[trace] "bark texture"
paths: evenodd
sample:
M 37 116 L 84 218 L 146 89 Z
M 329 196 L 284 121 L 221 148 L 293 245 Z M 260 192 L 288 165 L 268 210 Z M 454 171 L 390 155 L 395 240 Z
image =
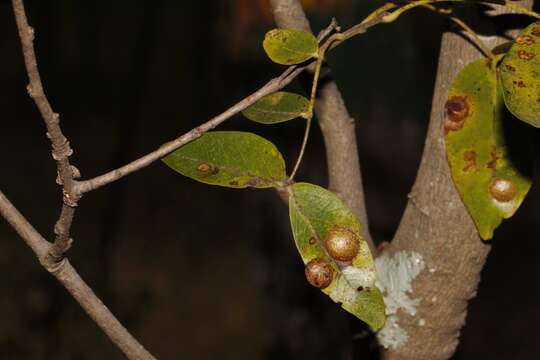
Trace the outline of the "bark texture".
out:
M 480 274 L 491 246 L 482 241 L 453 184 L 445 152 L 443 133 L 444 111 L 448 90 L 453 79 L 464 66 L 481 56 L 478 50 L 461 35 L 448 32 L 443 35 L 429 127 L 423 156 L 415 183 L 409 197 L 409 201 L 394 240 L 386 250 L 392 253 L 400 251 L 414 251 L 422 255 L 427 266 L 414 282 L 412 298 L 421 300 L 415 317 L 402 313 L 398 314 L 400 327 L 405 330 L 409 338 L 404 346 L 384 351 L 383 358 L 389 360 L 407 359 L 422 360 L 436 360 L 449 359 L 457 348 L 460 330 L 465 323 L 468 300 L 475 296 Z M 482 25 L 481 29 L 493 29 L 492 24 L 485 24 L 474 15 L 464 16 L 469 24 Z M 490 48 L 502 42 L 500 37 L 483 37 Z M 526 6 L 531 6 L 531 2 L 521 2 Z

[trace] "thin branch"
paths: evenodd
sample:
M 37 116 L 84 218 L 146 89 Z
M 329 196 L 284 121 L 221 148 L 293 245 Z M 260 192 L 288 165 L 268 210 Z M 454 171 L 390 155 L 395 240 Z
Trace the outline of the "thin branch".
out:
M 328 168 L 329 188 L 340 195 L 344 201 L 353 211 L 361 223 L 362 236 L 366 239 L 372 250 L 375 248 L 369 232 L 368 220 L 363 189 L 355 129 L 355 120 L 350 116 L 342 96 L 336 84 L 331 77 L 330 70 L 322 78 L 314 111 L 321 129 L 325 143 Z M 294 28 L 311 32 L 311 27 L 300 2 L 296 0 L 271 0 L 274 18 L 278 26 L 282 28 Z M 352 27 L 345 32 L 351 36 L 356 32 L 361 33 L 379 22 L 385 11 L 381 11 L 374 14 L 363 23 Z M 335 47 L 335 43 L 330 47 Z
M 50 250 L 53 257 L 60 261 L 71 245 L 70 230 L 79 196 L 75 189 L 74 173 L 79 172 L 70 165 L 69 157 L 73 152 L 67 139 L 61 129 L 58 114 L 54 112 L 44 92 L 43 86 L 39 72 L 33 43 L 34 39 L 34 30 L 28 23 L 23 0 L 12 0 L 13 8 L 23 53 L 25 65 L 29 81 L 27 89 L 28 93 L 35 103 L 45 123 L 47 130 L 47 135 L 51 142 L 52 148 L 52 157 L 56 160 L 58 176 L 57 181 L 63 187 L 63 202 L 60 216 L 54 228 L 56 239 Z
M 153 356 L 129 333 L 78 274 L 66 258 L 58 262 L 50 257 L 50 250 L 54 245 L 46 240 L 42 236 L 13 205 L 0 190 L 0 213 L 34 252 L 45 269 L 58 279 L 73 297 L 111 340 L 130 360 L 156 360 Z
M 42 265 L 46 266 L 49 251 L 52 245 L 42 237 L 24 217 L 15 207 L 4 194 L 0 190 L 0 213 L 26 243 L 34 252 Z
M 311 66 L 314 62 L 301 66 L 291 66 L 279 76 L 269 81 L 266 85 L 215 117 L 152 152 L 121 167 L 91 179 L 75 182 L 75 193 L 80 194 L 86 193 L 118 180 L 129 174 L 140 170 L 176 150 L 182 146 L 198 138 L 208 131 L 219 125 L 248 107 L 264 96 L 277 91 L 283 88 L 292 82 L 298 75 Z M 372 20 L 363 24 L 356 25 L 354 33 L 348 33 L 349 37 L 365 32 L 369 28 L 382 22 L 382 16 L 378 16 Z M 333 42 L 329 49 L 337 46 L 340 42 Z M 329 27 L 335 27 L 334 22 Z
M 299 67 L 294 66 L 289 68 L 280 76 L 271 80 L 261 88 L 222 113 L 154 151 L 128 164 L 104 174 L 91 179 L 78 182 L 76 190 L 82 194 L 86 193 L 123 178 L 123 177 L 146 167 L 184 145 L 198 138 L 208 131 L 214 128 L 254 103 L 261 98 L 284 87 L 294 80 L 307 66 Z
M 318 55 L 314 73 L 313 78 L 311 91 L 309 103 L 309 115 L 306 120 L 306 124 L 304 136 L 302 142 L 301 149 L 288 181 L 292 183 L 301 163 L 306 149 L 311 127 L 313 116 L 314 106 L 316 101 L 316 97 L 321 69 L 322 64 L 324 57 L 324 50 L 320 48 Z

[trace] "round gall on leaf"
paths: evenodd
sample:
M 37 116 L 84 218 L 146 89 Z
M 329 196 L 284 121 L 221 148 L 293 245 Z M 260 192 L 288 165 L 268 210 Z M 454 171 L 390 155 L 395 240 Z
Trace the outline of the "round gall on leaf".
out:
M 330 230 L 325 237 L 325 245 L 328 252 L 331 257 L 337 260 L 347 262 L 345 261 L 350 261 L 355 258 L 358 253 L 360 246 L 359 239 L 355 233 L 344 228 L 337 227 Z
M 317 288 L 323 289 L 329 286 L 333 279 L 333 270 L 328 262 L 321 258 L 315 258 L 307 263 L 305 270 L 305 274 L 308 281 L 311 285 Z
M 374 329 L 379 329 L 385 324 L 385 307 L 382 294 L 375 286 L 376 272 L 369 248 L 366 242 L 362 240 L 360 233 L 360 226 L 355 215 L 335 193 L 316 185 L 305 183 L 294 183 L 287 188 L 289 195 L 289 207 L 291 226 L 296 246 L 306 266 L 305 273 L 308 281 L 337 303 L 345 310 L 365 322 Z M 339 258 L 350 261 L 342 261 L 332 256 L 332 253 Z M 330 252 L 327 247 L 335 251 Z
M 512 200 L 516 196 L 517 192 L 516 186 L 510 181 L 505 179 L 497 179 L 492 182 L 490 189 L 490 192 L 494 199 L 501 202 L 507 202 Z

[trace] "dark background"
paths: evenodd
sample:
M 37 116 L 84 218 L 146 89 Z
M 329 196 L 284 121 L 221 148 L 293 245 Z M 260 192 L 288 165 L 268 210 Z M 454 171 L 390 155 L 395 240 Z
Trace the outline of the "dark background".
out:
M 73 229 L 75 243 L 68 257 L 101 298 L 142 343 L 160 359 L 345 359 L 353 338 L 356 350 L 371 346 L 357 322 L 304 280 L 302 264 L 291 237 L 286 208 L 273 191 L 228 189 L 207 186 L 182 177 L 159 163 L 82 198 Z M 72 161 L 87 179 L 119 166 L 150 151 L 217 114 L 259 87 L 282 70 L 266 59 L 259 42 L 273 25 L 264 0 L 190 1 L 157 0 L 105 1 L 27 1 L 29 20 L 36 30 L 36 50 L 46 91 L 54 109 L 61 114 L 63 128 L 75 151 Z M 350 110 L 358 122 L 357 130 L 372 233 L 379 242 L 393 237 L 418 166 L 427 124 L 443 20 L 420 9 L 402 18 L 398 23 L 380 26 L 334 50 L 328 58 Z M 538 323 L 540 319 L 538 280 L 540 192 L 534 188 L 516 216 L 498 229 L 477 297 L 472 301 L 456 359 L 532 359 L 540 354 Z M 0 221 L 0 359 L 119 359 L 123 357 L 64 290 L 38 263 L 33 254 L 4 221 Z M 55 168 L 41 118 L 25 90 L 27 81 L 9 0 L 0 0 L 0 187 L 46 238 L 52 238 L 52 229 L 60 208 L 60 192 L 55 182 Z M 373 1 L 306 1 L 315 30 L 324 27 L 334 15 L 344 28 L 360 21 L 376 5 Z M 219 128 L 253 131 L 276 143 L 291 166 L 300 145 L 303 129 L 301 121 L 268 127 L 253 125 L 238 115 Z M 326 185 L 324 149 L 319 131 L 315 128 L 298 179 Z

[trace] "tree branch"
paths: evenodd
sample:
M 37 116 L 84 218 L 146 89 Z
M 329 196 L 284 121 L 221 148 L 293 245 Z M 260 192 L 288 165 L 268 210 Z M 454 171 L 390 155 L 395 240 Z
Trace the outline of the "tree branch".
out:
M 384 359 L 391 360 L 411 359 L 420 360 L 439 360 L 451 358 L 458 344 L 459 332 L 465 321 L 468 300 L 475 296 L 481 273 L 491 246 L 481 241 L 475 226 L 459 196 L 452 181 L 444 147 L 443 123 L 445 119 L 445 105 L 448 90 L 453 79 L 464 66 L 481 56 L 478 50 L 462 36 L 452 33 L 444 33 L 442 41 L 430 122 L 423 155 L 415 183 L 409 196 L 409 201 L 394 240 L 386 249 L 390 254 L 403 251 L 413 251 L 421 255 L 426 266 L 414 282 L 411 297 L 420 301 L 414 316 L 398 312 L 398 325 L 408 335 L 408 340 L 402 345 L 386 350 L 383 355 Z M 483 38 L 489 47 L 493 47 L 501 42 L 500 37 Z
M 198 138 L 208 131 L 214 128 L 254 103 L 261 98 L 269 94 L 277 91 L 292 82 L 307 66 L 298 67 L 292 66 L 285 71 L 282 75 L 269 81 L 266 85 L 217 116 L 152 152 L 128 164 L 99 176 L 88 180 L 81 181 L 77 183 L 77 191 L 81 193 L 86 193 L 120 179 L 125 176 L 144 168 L 174 151 L 184 145 Z
M 0 191 L 0 213 L 34 252 L 45 269 L 58 279 L 73 297 L 111 340 L 125 354 L 128 359 L 137 360 L 156 360 L 153 356 L 130 334 L 101 301 L 79 275 L 66 258 L 59 262 L 50 256 L 51 247 L 55 246 L 43 238 L 39 233 Z
M 47 135 L 51 142 L 52 148 L 52 157 L 56 160 L 58 176 L 57 181 L 63 188 L 63 199 L 61 213 L 54 229 L 56 236 L 54 243 L 50 250 L 50 255 L 60 261 L 71 245 L 70 230 L 78 200 L 80 196 L 75 190 L 74 174 L 79 172 L 70 164 L 69 157 L 73 152 L 67 139 L 61 129 L 58 114 L 54 112 L 44 92 L 39 72 L 33 43 L 34 37 L 34 30 L 29 26 L 23 0 L 12 0 L 13 8 L 23 53 L 25 65 L 29 81 L 27 89 L 28 93 L 35 103 L 45 123 L 47 130 Z
M 83 194 L 91 191 L 118 180 L 125 176 L 144 168 L 188 143 L 198 138 L 208 131 L 212 129 L 247 108 L 261 98 L 283 88 L 289 84 L 305 70 L 315 62 L 313 61 L 305 65 L 289 67 L 278 77 L 271 80 L 261 88 L 220 114 L 199 126 L 193 129 L 181 136 L 171 141 L 154 151 L 121 167 L 91 179 L 75 182 L 75 192 L 79 194 Z M 382 16 L 377 16 L 369 21 L 352 27 L 343 33 L 350 37 L 365 32 L 369 28 L 382 22 Z M 333 42 L 329 49 L 335 48 L 340 42 Z M 334 28 L 335 25 L 333 21 L 328 28 Z M 323 31 L 324 34 L 328 29 Z M 366 225 L 363 229 L 367 229 Z
M 324 138 L 328 165 L 329 189 L 339 194 L 350 209 L 355 213 L 361 224 L 362 235 L 373 251 L 375 249 L 369 230 L 358 152 L 354 119 L 350 116 L 340 92 L 328 69 L 321 81 L 319 88 L 317 101 L 315 107 L 315 112 Z M 282 28 L 293 28 L 311 32 L 311 27 L 300 2 L 296 0 L 270 0 L 276 24 Z M 346 33 L 353 34 L 349 29 Z

